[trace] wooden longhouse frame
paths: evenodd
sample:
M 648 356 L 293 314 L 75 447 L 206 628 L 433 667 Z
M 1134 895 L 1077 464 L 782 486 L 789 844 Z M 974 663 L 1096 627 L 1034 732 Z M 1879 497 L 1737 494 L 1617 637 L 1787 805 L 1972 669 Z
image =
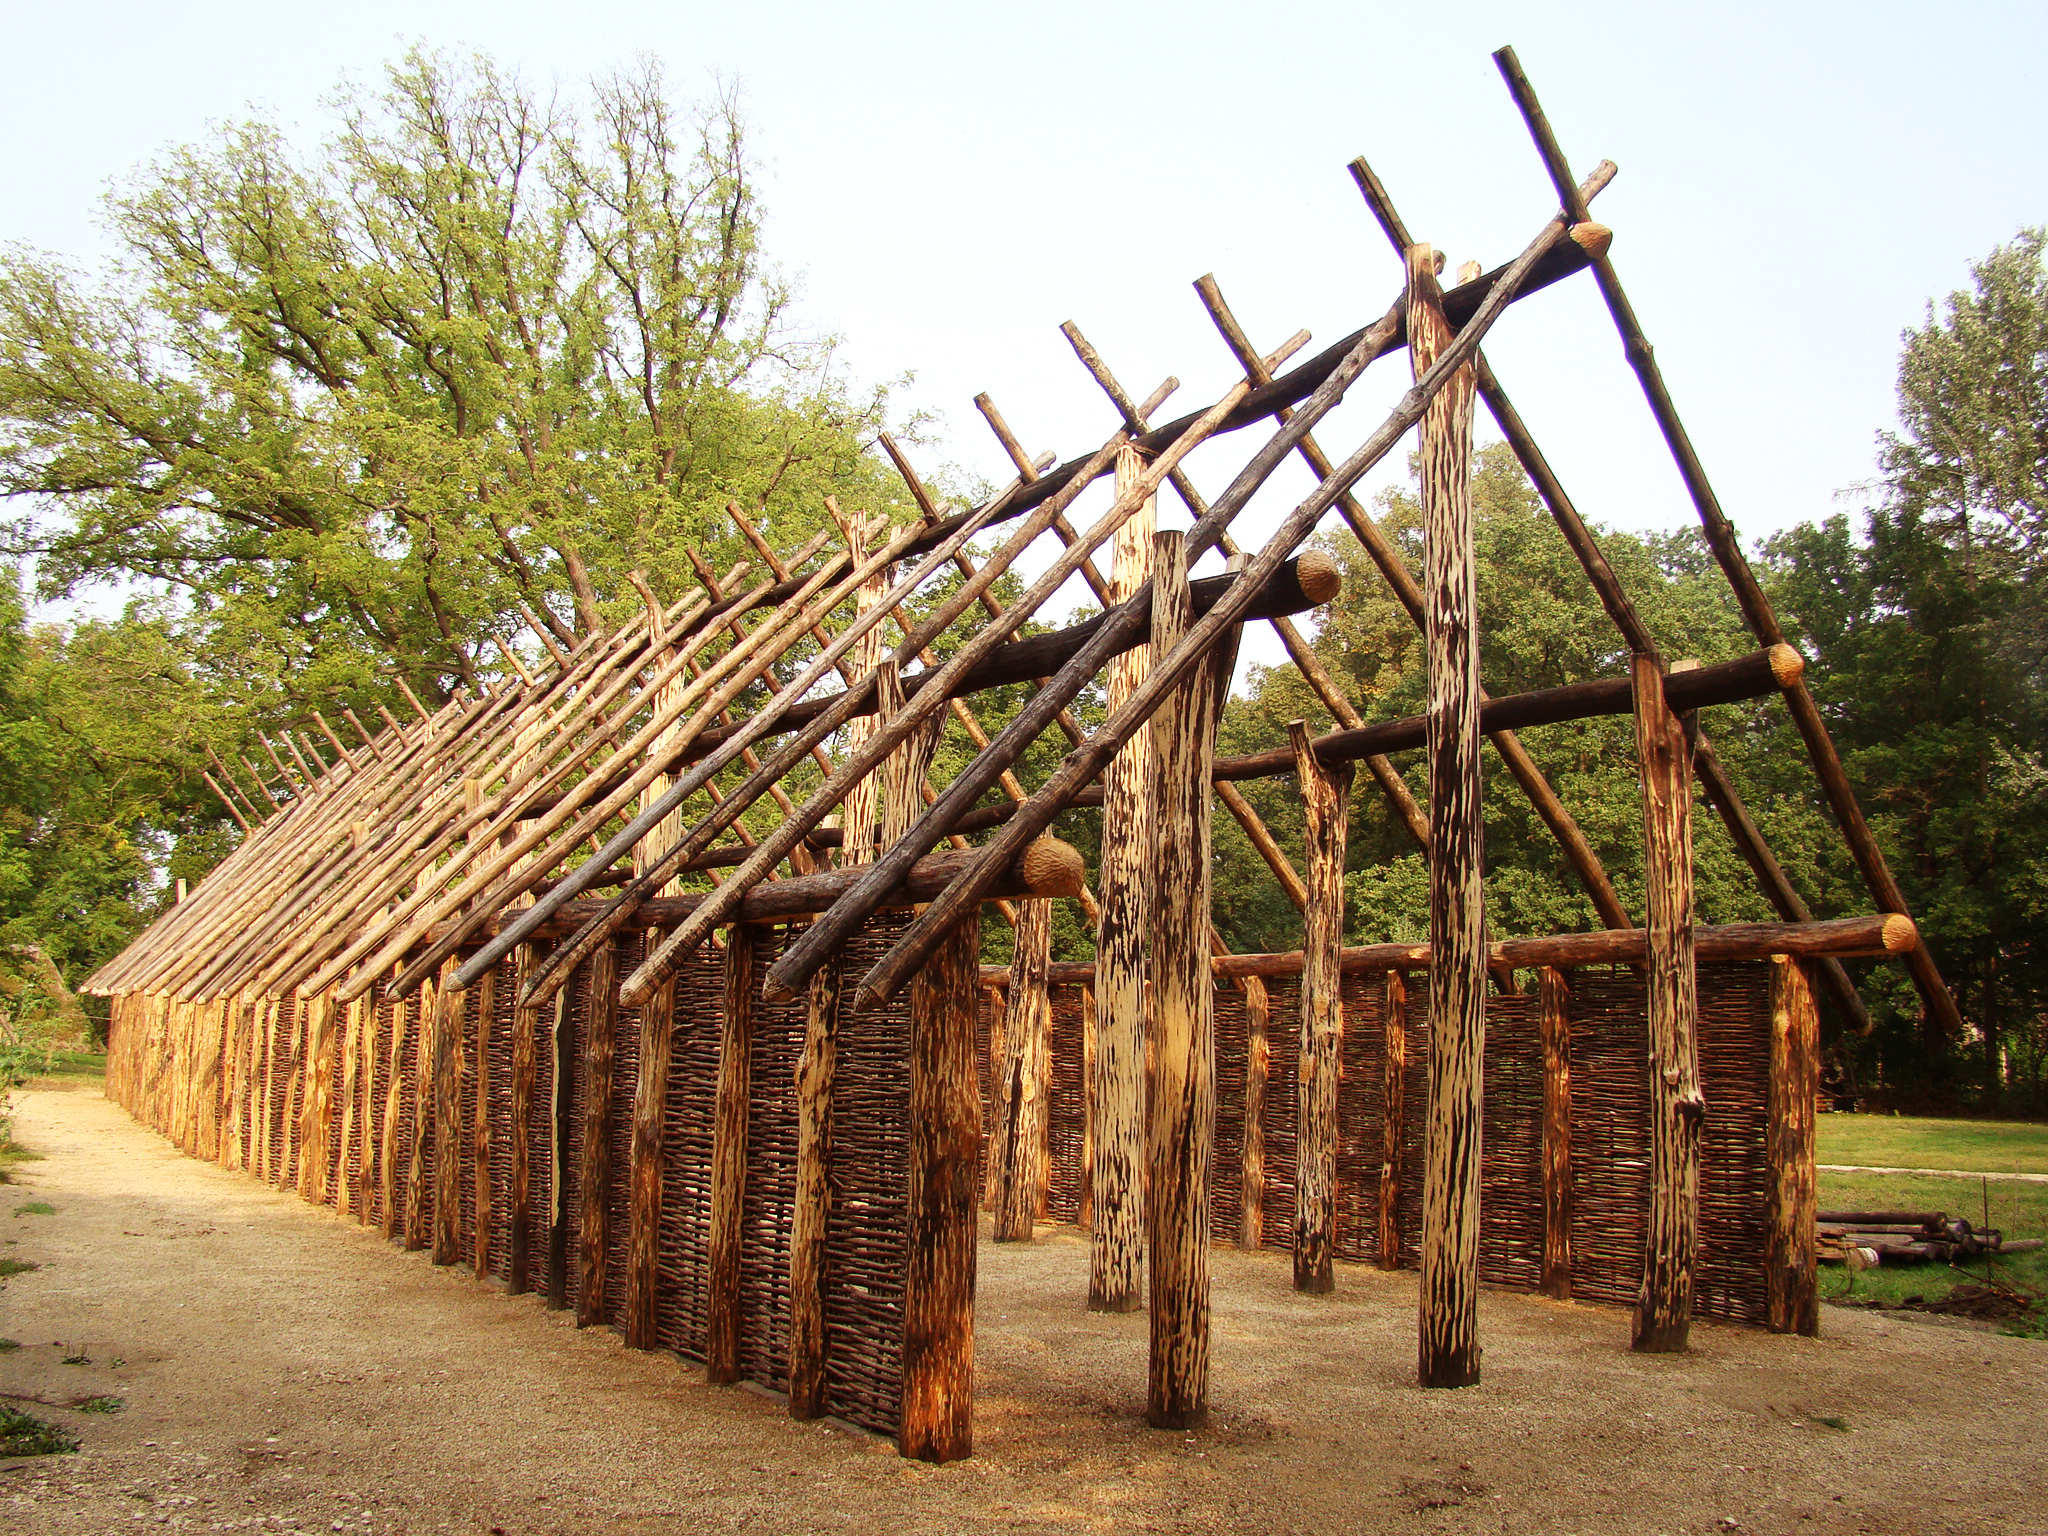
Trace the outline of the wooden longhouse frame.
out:
M 690 552 L 704 590 L 577 641 L 534 671 L 499 641 L 516 681 L 367 729 L 262 742 L 276 776 L 211 756 L 208 779 L 246 837 L 198 887 L 87 983 L 113 999 L 109 1093 L 192 1152 L 296 1190 L 433 1257 L 704 1364 L 709 1379 L 782 1388 L 796 1417 L 833 1413 L 895 1435 L 904 1454 L 943 1461 L 971 1452 L 975 1223 L 986 1198 L 998 1237 L 1025 1241 L 1048 1214 L 1091 1230 L 1091 1307 L 1151 1310 L 1150 1421 L 1196 1426 L 1208 1408 L 1209 1243 L 1290 1247 L 1298 1290 L 1329 1291 L 1335 1258 L 1421 1268 L 1418 1380 L 1437 1387 L 1479 1380 L 1478 1283 L 1634 1302 L 1634 1348 L 1682 1350 L 1694 1311 L 1814 1332 L 1813 1155 L 1820 995 L 1853 1031 L 1869 1027 L 1842 958 L 1900 955 L 1938 1023 L 1961 1021 L 1860 813 L 1803 675 L 1681 425 L 1589 207 L 1615 168 L 1575 180 L 1511 51 L 1496 56 L 1561 202 L 1513 262 L 1440 288 L 1441 258 L 1410 235 L 1365 161 L 1350 169 L 1407 274 L 1381 318 L 1299 362 L 1305 334 L 1260 355 L 1209 277 L 1196 287 L 1244 377 L 1209 406 L 1153 426 L 1174 381 L 1135 401 L 1075 326 L 1064 330 L 1118 421 L 1099 448 L 1063 463 L 1030 458 L 986 395 L 977 401 L 1019 473 L 986 504 L 948 513 L 884 436 L 920 517 L 903 528 L 833 509 L 846 545 L 777 552 L 740 507 L 731 513 L 754 558 L 720 574 Z M 1709 668 L 1664 659 L 1486 360 L 1480 342 L 1514 301 L 1591 271 L 1759 650 Z M 1628 674 L 1499 699 L 1478 688 L 1470 493 L 1472 405 L 1484 401 L 1632 653 Z M 1782 697 L 1871 894 L 1870 916 L 1815 922 L 1695 724 L 1703 707 Z M 1353 530 L 1426 642 L 1429 715 L 1367 724 L 1292 623 L 1335 595 L 1335 567 L 1306 543 L 1333 511 Z M 1649 907 L 1639 927 L 1516 732 L 1603 713 L 1635 717 Z M 1504 939 L 1487 935 L 1480 880 L 1482 739 L 1528 795 L 1606 926 L 1600 932 Z M 1344 948 L 1342 877 L 1350 778 L 1358 762 L 1430 859 L 1430 942 Z M 1338 728 L 1219 759 L 1213 733 L 1242 624 L 1270 622 Z M 1207 923 L 1212 790 L 1304 914 L 1302 953 L 1231 956 Z M 1691 804 L 1696 778 L 1782 920 L 1703 929 L 1691 913 Z M 1351 488 L 1411 432 L 1419 432 L 1427 558 L 1418 579 L 1357 504 Z M 1405 347 L 1413 384 L 1362 445 L 1333 459 L 1313 433 L 1367 366 Z M 1319 482 L 1257 551 L 1238 548 L 1230 526 L 1283 460 L 1299 455 Z M 1274 775 L 1298 781 L 1309 813 L 1303 873 L 1233 784 Z M 1046 912 L 1076 899 L 1098 929 L 1098 962 L 1050 963 Z M 1242 432 L 1254 446 L 1213 501 L 1184 472 L 1191 449 Z M 1016 633 L 1076 573 L 1103 603 L 1099 617 L 1022 639 Z M 1079 805 L 1104 807 L 1099 899 L 1054 818 Z M 1028 745 L 1057 726 L 1072 750 L 1034 791 L 1011 772 Z M 984 903 L 1016 925 L 1014 965 L 977 966 Z M 1019 681 L 1034 689 L 1015 719 L 991 736 L 971 697 Z M 977 754 L 950 785 L 926 780 L 949 716 Z M 1051 563 L 1005 608 L 991 586 L 1050 534 Z M 1106 672 L 1107 718 L 1084 734 L 1067 705 Z M 1420 806 L 1388 757 L 1423 749 L 1428 800 Z M 1161 487 L 1184 503 L 1191 527 L 1154 532 Z M 1098 480 L 1108 502 L 1084 528 L 1068 516 Z M 909 601 L 943 573 L 961 579 L 917 617 Z M 758 837 L 740 818 L 767 797 L 782 819 Z M 791 771 L 809 759 L 824 777 L 799 799 Z M 1189 579 L 1211 549 L 1227 572 Z

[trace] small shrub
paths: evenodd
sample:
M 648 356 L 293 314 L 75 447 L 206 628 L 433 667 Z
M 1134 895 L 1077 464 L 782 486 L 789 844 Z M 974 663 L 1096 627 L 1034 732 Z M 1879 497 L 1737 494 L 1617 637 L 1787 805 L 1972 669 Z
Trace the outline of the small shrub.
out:
M 87 1414 L 106 1415 L 117 1414 L 125 1409 L 125 1400 L 117 1396 L 101 1395 L 83 1399 L 74 1405 L 76 1411 Z
M 29 1215 L 56 1215 L 56 1208 L 47 1202 L 33 1201 L 16 1207 L 13 1213 L 16 1218 Z
M 22 1345 L 20 1341 L 10 1338 L 0 1338 L 0 1354 L 10 1353 L 20 1349 Z
M 0 1279 L 37 1270 L 40 1266 L 31 1261 L 0 1258 Z
M 4 1403 L 0 1403 L 0 1456 L 10 1457 L 76 1453 L 80 1447 L 78 1439 L 60 1427 Z

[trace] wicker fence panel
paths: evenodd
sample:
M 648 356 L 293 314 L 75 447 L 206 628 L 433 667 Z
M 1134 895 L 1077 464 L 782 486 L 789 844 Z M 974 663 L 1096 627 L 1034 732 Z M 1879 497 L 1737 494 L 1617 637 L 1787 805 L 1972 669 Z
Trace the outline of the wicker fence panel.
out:
M 708 1321 L 707 1295 L 713 1137 L 719 1069 L 724 973 L 724 952 L 706 944 L 691 952 L 675 983 L 673 1040 L 663 1115 L 662 1206 L 657 1243 L 656 1335 L 661 1345 L 696 1360 L 704 1358 Z
M 740 1291 L 739 1368 L 743 1376 L 779 1390 L 787 1387 L 789 1233 L 794 1210 L 797 1139 L 798 1134 L 794 1078 L 805 1030 L 805 1003 L 801 997 L 784 1004 L 768 1005 L 757 992 L 754 1009 Z M 780 954 L 792 930 L 765 926 L 747 930 L 754 939 L 756 987 Z
M 1049 1075 L 1046 1117 L 1049 1187 L 1044 1216 L 1053 1221 L 1072 1223 L 1080 1221 L 1084 1183 L 1089 1089 L 1086 1078 L 1085 1010 L 1093 1006 L 1079 984 L 1063 983 L 1049 988 Z

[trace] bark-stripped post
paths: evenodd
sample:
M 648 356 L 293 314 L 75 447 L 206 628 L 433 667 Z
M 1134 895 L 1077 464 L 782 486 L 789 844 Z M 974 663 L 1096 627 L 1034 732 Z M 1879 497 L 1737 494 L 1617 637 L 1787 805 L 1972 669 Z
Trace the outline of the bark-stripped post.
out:
M 842 867 L 874 862 L 877 815 L 882 794 L 878 774 L 867 774 L 854 783 L 842 803 L 843 840 L 840 861 Z M 828 506 L 839 523 L 855 567 L 867 559 L 873 544 L 886 539 L 889 524 L 885 515 L 839 515 L 835 502 L 828 498 Z M 861 637 L 847 655 L 848 674 L 856 680 L 875 670 L 884 655 L 883 628 L 878 624 Z M 894 566 L 878 568 L 856 591 L 855 621 L 885 602 L 894 581 Z M 857 716 L 847 724 L 847 751 L 850 758 L 880 729 L 886 717 L 880 713 Z
M 1032 1241 L 1038 1211 L 1040 1152 L 1045 1130 L 1044 1071 L 1048 1048 L 1048 997 L 1047 970 L 1050 960 L 1051 900 L 1033 899 L 1018 902 L 1005 1024 L 1006 1070 L 995 1095 L 1001 1123 L 991 1152 L 1000 1161 L 999 1191 L 993 1237 L 998 1241 Z
M 1399 1207 L 1401 1188 L 1401 1166 L 1406 1130 L 1406 1090 L 1408 1054 L 1406 1022 L 1406 984 L 1401 972 L 1389 970 L 1383 976 L 1383 1007 L 1382 1156 L 1379 1181 L 1377 1261 L 1379 1269 L 1390 1272 L 1400 1269 L 1402 1253 Z
M 1818 1335 L 1816 1206 L 1816 1099 L 1819 1087 L 1819 1028 L 1814 996 L 1803 963 L 1789 956 L 1772 957 L 1772 1000 L 1767 1128 L 1767 1159 L 1770 1176 L 1769 1225 L 1766 1263 L 1767 1325 L 1773 1332 Z
M 1248 976 L 1240 982 L 1244 992 L 1247 1027 L 1246 1072 L 1243 1097 L 1243 1130 L 1241 1143 L 1240 1200 L 1238 1247 L 1245 1251 L 1257 1251 L 1263 1244 L 1266 1145 L 1264 1120 L 1270 1065 L 1269 1022 L 1269 999 L 1264 980 Z
M 1082 1064 L 1083 1124 L 1077 1219 L 1077 1225 L 1083 1231 L 1093 1233 L 1093 1195 L 1095 1152 L 1095 1073 L 1098 1049 L 1098 1022 L 1095 992 L 1092 985 L 1084 984 L 1080 990 L 1080 1016 L 1082 1032 Z
M 1150 913 L 1151 732 L 1139 729 L 1104 769 L 1096 983 L 1097 1045 L 1094 1081 L 1093 1221 L 1089 1308 L 1106 1312 L 1134 1312 L 1141 1302 L 1144 1243 L 1145 1054 L 1148 1029 L 1145 945 Z M 1109 584 L 1116 602 L 1126 600 L 1151 581 L 1156 503 L 1149 497 L 1116 532 Z M 1105 670 L 1106 708 L 1114 715 L 1149 673 L 1150 647 L 1137 647 L 1111 659 Z M 1137 483 L 1143 472 L 1143 456 L 1128 446 L 1116 455 L 1116 483 L 1119 494 Z
M 537 1073 L 541 1008 L 519 996 L 537 960 L 536 945 L 526 944 L 514 951 L 515 1000 L 512 1030 L 509 1089 L 511 1134 L 509 1207 L 506 1226 L 506 1277 L 508 1294 L 523 1294 L 531 1288 L 531 1138 Z
M 1148 1119 L 1150 1326 L 1147 1420 L 1154 1428 L 1197 1428 L 1206 1421 L 1209 1360 L 1209 1189 L 1216 1109 L 1213 989 L 1209 963 L 1211 775 L 1217 719 L 1234 658 L 1234 635 L 1220 637 L 1153 717 L 1153 819 L 1147 830 L 1155 873 L 1148 950 L 1152 989 L 1153 1078 Z M 1156 533 L 1151 644 L 1163 656 L 1186 633 L 1193 613 L 1181 533 Z
M 1305 811 L 1307 868 L 1298 1062 L 1298 1115 L 1293 1270 L 1294 1289 L 1316 1295 L 1334 1290 L 1333 1257 L 1336 1193 L 1338 1071 L 1344 1027 L 1339 959 L 1343 938 L 1344 895 L 1343 876 L 1353 765 L 1324 766 L 1315 760 L 1305 720 L 1295 719 L 1288 726 Z
M 365 1014 L 371 1005 L 366 996 L 347 1005 L 342 1044 L 342 1082 L 336 1208 L 338 1214 L 346 1216 L 355 1213 L 355 1182 L 349 1171 L 349 1157 L 358 1129 L 358 1100 L 362 1085 L 360 1068 L 361 1040 Z
M 904 1279 L 901 1412 L 897 1442 L 901 1455 L 937 1463 L 963 1458 L 972 1453 L 973 1343 L 976 1243 L 975 1154 L 982 1114 L 974 1060 L 978 1007 L 979 918 L 959 924 L 941 943 L 910 986 L 909 1228 Z
M 806 1420 L 826 1413 L 826 1332 L 824 1315 L 832 1098 L 842 998 L 843 956 L 836 954 L 815 975 L 809 987 L 805 1043 L 796 1070 L 798 1141 L 795 1199 L 789 1253 L 788 1411 L 792 1418 Z
M 276 1080 L 278 999 L 266 997 L 260 1005 L 262 1013 L 263 1067 L 259 1090 L 262 1096 L 263 1111 L 257 1133 L 257 1174 L 264 1182 L 274 1184 L 277 1180 L 276 1162 L 272 1149 L 273 1105 L 275 1101 Z M 135 1022 L 138 1035 L 146 1039 L 146 1002 Z
M 1651 1166 L 1642 1286 L 1632 1332 L 1632 1347 L 1639 1352 L 1683 1352 L 1688 1336 L 1697 1245 L 1699 1148 L 1705 1110 L 1698 1069 L 1695 945 L 1692 923 L 1691 742 L 1687 722 L 1669 708 L 1658 659 L 1638 654 L 1630 658 L 1636 701 L 1635 720 L 1644 822 L 1647 911 L 1646 1005 L 1651 1113 Z
M 641 1008 L 638 1066 L 629 1165 L 629 1238 L 624 1337 L 629 1348 L 652 1349 L 657 1343 L 658 1249 L 662 1200 L 663 1126 L 673 1042 L 674 1001 L 677 978 L 671 977 L 655 991 Z
M 589 958 L 587 1019 L 583 1055 L 582 1147 L 579 1174 L 579 1242 L 576 1321 L 579 1328 L 603 1323 L 609 1263 L 609 1195 L 614 1174 L 610 1132 L 610 1103 L 614 1087 L 617 939 L 608 939 Z
M 1421 1249 L 1419 1380 L 1423 1386 L 1454 1387 L 1477 1383 L 1481 1368 L 1476 1326 L 1486 947 L 1483 907 L 1483 833 L 1480 766 L 1480 689 L 1470 481 L 1474 378 L 1469 366 L 1460 370 L 1432 401 L 1422 423 L 1420 463 L 1425 538 L 1425 647 L 1428 665 L 1427 758 L 1429 766 L 1431 983 L 1429 1006 L 1431 1061 Z M 1440 306 L 1436 252 L 1419 244 L 1409 249 L 1407 314 L 1412 367 L 1418 379 L 1452 340 Z
M 754 943 L 748 929 L 737 925 L 728 931 L 717 1093 L 713 1134 L 708 1252 L 706 1378 L 711 1385 L 728 1385 L 738 1380 L 739 1321 L 754 991 Z
M 333 1119 L 334 1072 L 333 1027 L 334 1000 L 330 990 L 307 1000 L 304 1033 L 306 1044 L 302 1065 L 304 1091 L 299 1122 L 299 1154 L 297 1186 L 300 1197 L 314 1203 L 325 1203 L 328 1135 Z
M 392 1026 L 386 1061 L 386 1092 L 379 1125 L 377 1184 L 379 1195 L 379 1234 L 389 1241 L 400 1233 L 402 1213 L 397 1179 L 399 1152 L 398 1140 L 404 1095 L 404 1066 L 407 1056 L 409 1014 L 414 1010 L 411 1000 L 401 998 L 392 1000 Z
M 1572 1288 L 1572 1260 L 1570 1229 L 1572 1211 L 1570 981 L 1564 971 L 1548 966 L 1541 971 L 1540 998 L 1540 1036 L 1544 1075 L 1544 1104 L 1542 1124 L 1542 1172 L 1545 1225 L 1539 1291 L 1557 1299 L 1570 1299 Z
M 549 1038 L 551 1055 L 551 1095 L 549 1109 L 550 1158 L 550 1197 L 549 1246 L 546 1264 L 546 1306 L 549 1311 L 567 1310 L 569 1285 L 569 1222 L 570 1210 L 568 1164 L 575 1099 L 576 1052 L 568 1015 L 571 994 L 566 988 L 554 994 Z
M 408 1251 L 418 1251 L 429 1246 L 432 1191 L 428 1161 L 435 1108 L 434 1073 L 437 1020 L 440 1013 L 440 983 L 451 979 L 445 965 L 438 979 L 422 985 L 415 999 L 416 1017 L 411 1065 L 413 1114 L 407 1160 L 404 1245 Z
M 460 1258 L 461 1178 L 461 1147 L 470 1129 L 462 1123 L 461 1102 L 467 1055 L 464 1031 L 470 993 L 454 989 L 452 976 L 443 976 L 432 1024 L 433 1090 L 431 1104 L 435 1133 L 432 1261 L 437 1265 L 452 1265 Z
M 490 1112 L 491 1082 L 491 1028 L 496 1007 L 497 971 L 493 968 L 480 979 L 475 990 L 477 1001 L 472 1052 L 468 1056 L 467 1071 L 475 1078 L 475 1107 L 471 1135 L 473 1162 L 472 1202 L 474 1217 L 471 1262 L 474 1277 L 481 1283 L 489 1277 L 495 1218 L 491 1169 L 492 1146 Z

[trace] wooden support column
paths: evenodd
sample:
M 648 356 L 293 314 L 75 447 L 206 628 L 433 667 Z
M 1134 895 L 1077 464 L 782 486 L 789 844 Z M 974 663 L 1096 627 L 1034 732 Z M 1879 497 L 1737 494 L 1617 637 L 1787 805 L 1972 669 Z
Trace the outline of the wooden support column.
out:
M 262 1109 L 256 1133 L 256 1170 L 258 1177 L 267 1183 L 275 1184 L 277 1180 L 276 1162 L 272 1149 L 273 1104 L 275 1104 L 278 1000 L 267 996 L 259 1005 L 262 1011 L 262 1070 L 257 1090 L 262 1096 Z M 147 1020 L 147 998 L 141 998 L 134 1017 L 134 1026 L 138 1039 L 138 1047 L 146 1042 Z
M 1048 1000 L 1047 970 L 1050 960 L 1051 900 L 1029 899 L 1018 902 L 1005 1020 L 1006 1062 L 996 1097 L 1001 1122 L 990 1153 L 999 1159 L 998 1197 L 993 1235 L 996 1241 L 1032 1241 L 1038 1211 L 1040 1147 L 1045 1133 L 1044 1075 L 1048 1045 Z
M 1570 981 L 1565 971 L 1545 966 L 1540 975 L 1540 1034 L 1544 1076 L 1544 1104 L 1542 1124 L 1542 1174 L 1544 1205 L 1544 1243 L 1539 1285 L 1540 1293 L 1559 1299 L 1569 1299 L 1572 1292 L 1572 1258 L 1570 1231 L 1572 1213 Z
M 451 978 L 446 966 L 437 979 L 423 984 L 415 998 L 417 1024 L 414 1030 L 411 1067 L 413 1112 L 407 1160 L 404 1245 L 409 1252 L 427 1248 L 432 1240 L 430 1221 L 432 1202 L 429 1162 L 435 1111 L 434 1071 L 441 984 Z
M 1148 1118 L 1150 1338 L 1147 1420 L 1154 1428 L 1189 1429 L 1206 1423 L 1209 1364 L 1209 1188 L 1215 1119 L 1213 990 L 1209 966 L 1211 773 L 1217 719 L 1234 657 L 1234 636 L 1217 640 L 1152 718 L 1153 800 L 1148 842 L 1154 875 L 1148 955 L 1152 986 L 1153 1078 Z M 1192 620 L 1183 538 L 1179 531 L 1156 534 L 1151 645 L 1162 656 L 1185 634 Z
M 326 1198 L 327 1151 L 333 1119 L 334 1100 L 333 997 L 331 990 L 318 994 L 306 1002 L 304 1031 L 305 1049 L 301 1070 L 304 1087 L 299 1124 L 299 1152 L 297 1186 L 300 1197 L 319 1204 Z
M 1399 1214 L 1402 1163 L 1406 1136 L 1406 1096 L 1408 1045 L 1405 1021 L 1406 987 L 1402 973 L 1389 970 L 1383 976 L 1383 1006 L 1382 1157 L 1379 1180 L 1377 1262 L 1380 1269 L 1391 1272 L 1401 1268 L 1402 1248 Z
M 753 937 L 747 928 L 736 925 L 728 930 L 721 1028 L 720 1059 L 713 1135 L 708 1253 L 706 1378 L 712 1385 L 730 1385 L 738 1380 L 739 1315 L 750 1088 L 752 1013 L 755 990 Z
M 1098 1050 L 1098 1021 L 1095 991 L 1092 983 L 1084 983 L 1080 989 L 1080 1014 L 1082 1030 L 1082 1061 L 1083 1127 L 1077 1224 L 1082 1231 L 1092 1233 L 1094 1217 L 1093 1196 L 1095 1157 L 1095 1074 Z
M 1151 899 L 1151 732 L 1137 730 L 1104 769 L 1096 980 L 1097 1044 L 1094 1083 L 1093 1223 L 1089 1301 L 1091 1311 L 1131 1312 L 1141 1304 L 1144 1243 L 1145 1066 L 1149 1003 L 1145 951 Z M 1110 582 L 1115 601 L 1127 600 L 1151 580 L 1156 503 L 1149 497 L 1116 532 Z M 1149 673 L 1150 647 L 1138 647 L 1112 658 L 1105 670 L 1106 708 L 1114 715 Z M 1143 472 L 1143 458 L 1135 449 L 1123 448 L 1115 459 L 1118 494 L 1136 484 Z
M 490 1035 L 496 1006 L 498 971 L 494 968 L 481 977 L 476 987 L 475 1025 L 465 1070 L 475 1081 L 475 1109 L 470 1131 L 473 1162 L 472 1200 L 474 1223 L 471 1263 L 474 1277 L 480 1282 L 488 1280 L 496 1221 L 491 1174 L 492 1145 L 490 1107 L 492 1088 Z
M 617 938 L 601 943 L 588 960 L 588 996 L 586 1036 L 583 1042 L 582 1146 L 579 1173 L 579 1240 L 576 1321 L 579 1328 L 605 1322 L 605 1297 L 609 1272 L 609 1196 L 614 1173 L 609 1126 L 614 1079 L 617 990 Z
M 1304 954 L 1300 1010 L 1293 1284 L 1296 1290 L 1319 1295 L 1334 1290 L 1333 1256 L 1336 1194 L 1338 1072 L 1344 1027 L 1339 959 L 1343 941 L 1344 894 L 1343 878 L 1352 764 L 1325 767 L 1315 760 L 1305 720 L 1296 719 L 1288 725 L 1305 810 L 1307 864 Z
M 1779 1333 L 1818 1335 L 1816 1121 L 1820 1058 L 1818 1014 L 1805 964 L 1788 956 L 1773 956 L 1767 1154 L 1770 1179 L 1769 1226 L 1766 1266 L 1768 1328 Z
M 346 1005 L 346 1020 L 342 1043 L 342 1083 L 336 1201 L 337 1214 L 354 1215 L 356 1204 L 355 1182 L 348 1169 L 349 1155 L 358 1130 L 358 1100 L 364 1083 L 360 1069 L 361 1037 L 366 1013 L 372 1004 L 367 996 Z
M 471 1129 L 463 1123 L 461 1099 L 467 1051 L 464 1032 L 470 993 L 454 989 L 451 976 L 443 976 L 433 1017 L 432 1058 L 433 1065 L 434 1183 L 432 1261 L 437 1265 L 453 1265 L 460 1258 L 461 1148 Z
M 1644 823 L 1646 884 L 1648 897 L 1646 992 L 1651 1159 L 1643 1277 L 1631 1344 L 1639 1352 L 1682 1352 L 1687 1344 L 1697 1246 L 1699 1148 L 1705 1112 L 1699 1076 L 1692 902 L 1691 745 L 1685 720 L 1671 710 L 1665 697 L 1662 667 L 1654 656 L 1632 656 L 1637 744 Z
M 378 1140 L 377 1177 L 380 1233 L 387 1241 L 401 1234 L 402 1191 L 398 1181 L 400 1124 L 403 1110 L 409 1015 L 415 1008 L 412 1000 L 401 998 L 392 1001 L 392 1029 L 386 1057 L 386 1091 L 382 1110 Z
M 980 927 L 978 918 L 958 924 L 940 943 L 910 986 L 909 1230 L 905 1276 L 900 1455 L 933 1462 L 951 1461 L 971 1455 L 977 1203 L 974 1171 L 981 1112 L 975 1055 Z
M 659 1232 L 662 1200 L 663 1128 L 674 1036 L 674 1003 L 677 980 L 673 975 L 657 988 L 640 1009 L 639 1053 L 629 1166 L 629 1248 L 624 1335 L 627 1346 L 642 1349 L 656 1348 L 659 1277 Z
M 809 983 L 805 1044 L 796 1069 L 798 1140 L 795 1200 L 789 1254 L 790 1315 L 788 1348 L 789 1415 L 798 1420 L 817 1418 L 827 1412 L 825 1300 L 831 1123 L 837 1037 L 842 1003 L 843 955 L 835 952 Z
M 568 1016 L 572 993 L 565 987 L 554 995 L 549 1039 L 551 1055 L 551 1093 L 549 1109 L 550 1158 L 550 1206 L 549 1239 L 545 1278 L 547 1310 L 560 1311 L 569 1307 L 570 1231 L 569 1164 L 570 1132 L 574 1116 L 577 1055 Z
M 1240 1199 L 1238 1247 L 1245 1251 L 1257 1251 L 1263 1244 L 1266 1165 L 1265 1109 L 1270 1069 L 1269 1000 L 1264 980 L 1248 976 L 1239 982 L 1244 989 L 1247 1024 L 1246 1074 L 1243 1098 L 1243 1131 L 1241 1140 Z
M 1481 701 L 1471 506 L 1471 432 L 1474 386 L 1470 367 L 1460 370 L 1432 401 L 1421 426 L 1420 472 L 1425 540 L 1425 648 L 1428 669 L 1427 758 L 1429 767 L 1431 984 L 1429 1006 L 1431 1065 L 1423 1199 L 1418 1377 L 1426 1388 L 1474 1385 L 1480 1376 L 1480 1349 L 1476 1336 L 1486 945 L 1483 905 L 1483 830 L 1479 750 Z M 1407 251 L 1408 328 L 1413 371 L 1419 379 L 1453 338 L 1440 308 L 1436 252 L 1418 244 Z
M 524 985 L 540 957 L 536 945 L 526 943 L 514 951 L 514 1003 L 510 1063 L 510 1204 L 506 1226 L 506 1277 L 508 1294 L 523 1294 L 531 1289 L 531 1205 L 532 1191 L 531 1142 L 541 1026 L 540 1005 L 524 1001 Z

